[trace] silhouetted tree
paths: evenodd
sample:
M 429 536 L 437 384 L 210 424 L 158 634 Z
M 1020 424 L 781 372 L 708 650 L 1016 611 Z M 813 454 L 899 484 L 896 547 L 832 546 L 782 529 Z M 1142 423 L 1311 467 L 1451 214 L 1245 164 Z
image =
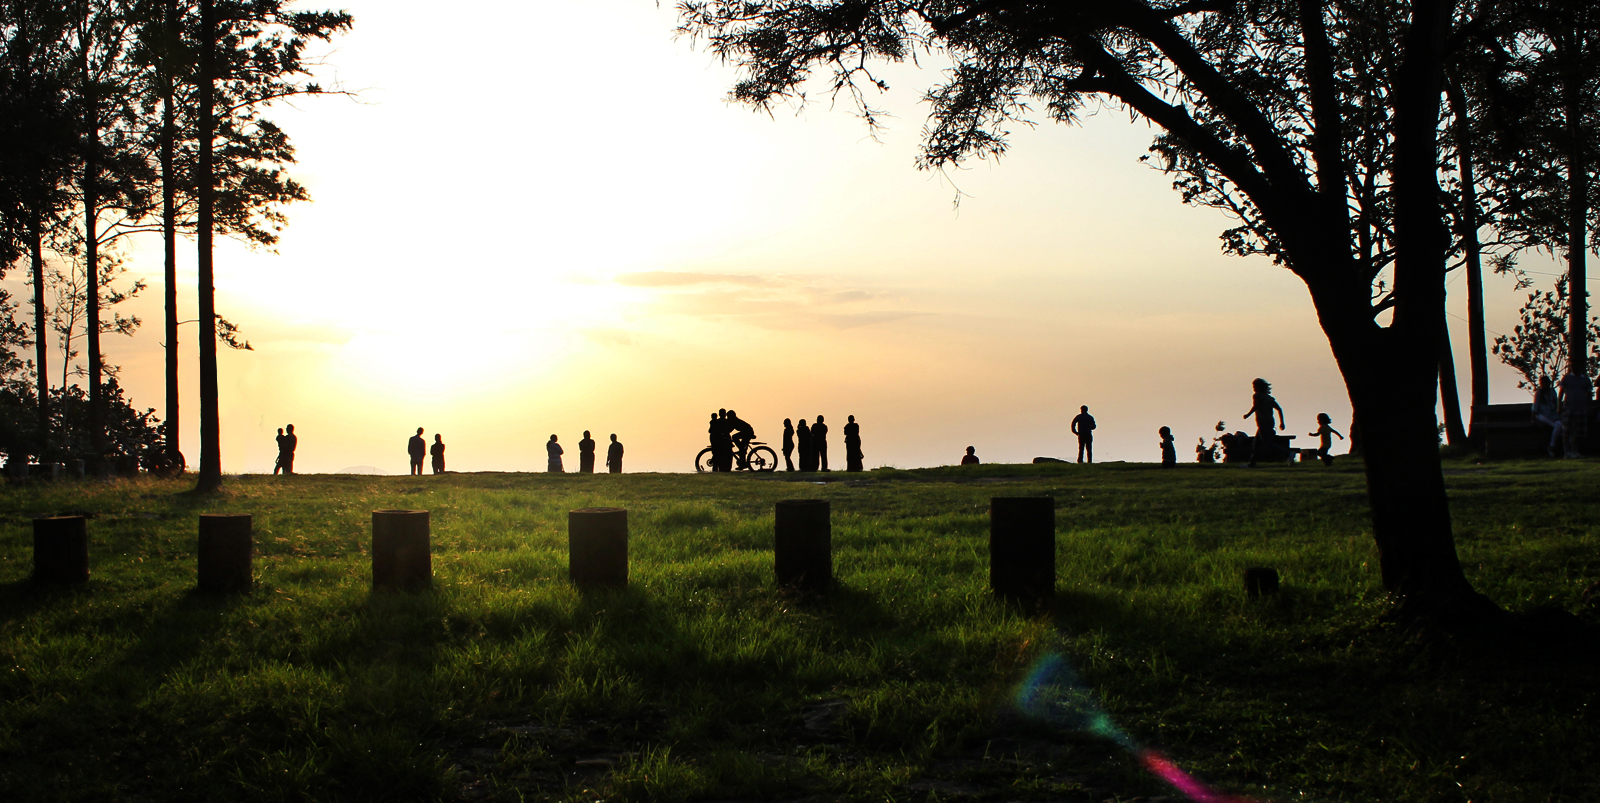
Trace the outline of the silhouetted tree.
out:
M 1267 254 L 1304 280 L 1343 376 L 1362 432 L 1369 495 L 1384 584 L 1412 614 L 1470 618 L 1494 609 L 1467 581 L 1457 559 L 1439 458 L 1435 410 L 1444 310 L 1444 280 L 1450 241 L 1438 173 L 1443 69 L 1451 48 L 1471 45 L 1470 24 L 1457 26 L 1454 3 L 1445 0 L 1228 2 L 1116 0 L 1090 4 L 983 0 L 693 0 L 682 5 L 680 30 L 744 70 L 731 97 L 764 109 L 785 98 L 803 98 L 805 82 L 819 69 L 831 72 L 831 90 L 850 94 L 869 124 L 876 119 L 861 86 L 884 86 L 871 72 L 874 61 L 905 61 L 920 50 L 940 50 L 954 62 L 943 83 L 926 94 L 933 110 L 924 138 L 921 167 L 937 168 L 1005 153 L 1007 124 L 1031 113 L 1030 99 L 1042 101 L 1050 117 L 1070 124 L 1088 107 L 1110 102 L 1164 129 L 1153 148 L 1187 202 L 1221 208 L 1241 223 L 1224 234 L 1225 248 L 1237 254 Z M 1363 159 L 1362 148 L 1383 149 L 1383 158 Z M 1362 163 L 1380 166 L 1371 176 L 1356 172 Z
M 1511 335 L 1499 335 L 1493 343 L 1493 352 L 1503 363 L 1517 370 L 1522 377 L 1517 385 L 1532 392 L 1538 389 L 1542 377 L 1554 385 L 1567 373 L 1570 324 L 1568 318 L 1571 308 L 1567 277 L 1558 280 L 1554 291 L 1533 291 L 1520 311 L 1520 323 L 1515 326 Z M 1600 326 L 1600 317 L 1591 317 L 1586 333 L 1590 351 L 1589 358 L 1585 363 L 1592 382 L 1600 378 Z

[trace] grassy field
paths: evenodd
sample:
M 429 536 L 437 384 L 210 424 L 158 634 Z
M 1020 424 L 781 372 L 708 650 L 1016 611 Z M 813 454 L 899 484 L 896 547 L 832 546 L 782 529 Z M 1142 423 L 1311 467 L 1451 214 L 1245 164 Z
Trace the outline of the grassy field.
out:
M 180 494 L 189 484 L 154 479 L 0 488 L 0 801 L 429 800 L 1185 800 L 1135 756 L 1154 749 L 1216 790 L 1262 801 L 1600 801 L 1600 673 L 1593 662 L 1456 641 L 1419 641 L 1386 622 L 1360 467 L 1348 460 L 1334 467 L 989 466 L 822 476 L 522 475 L 232 477 L 224 498 L 199 501 Z M 1476 587 L 1514 611 L 1555 605 L 1596 621 L 1581 592 L 1600 577 L 1600 463 L 1449 464 L 1460 555 Z M 1059 597 L 1051 610 L 1030 614 L 996 602 L 987 593 L 987 499 L 1018 494 L 1056 497 Z M 836 592 L 810 600 L 774 587 L 771 554 L 773 502 L 813 496 L 832 500 Z M 602 504 L 630 509 L 632 583 L 625 591 L 579 592 L 566 581 L 566 510 Z M 370 593 L 370 511 L 384 507 L 431 510 L 436 590 L 418 594 Z M 236 512 L 254 515 L 257 587 L 245 596 L 211 596 L 194 591 L 196 513 Z M 80 588 L 31 584 L 31 517 L 77 511 L 90 513 L 92 581 Z M 1243 567 L 1276 566 L 1285 584 L 1277 598 L 1250 602 L 1241 591 Z

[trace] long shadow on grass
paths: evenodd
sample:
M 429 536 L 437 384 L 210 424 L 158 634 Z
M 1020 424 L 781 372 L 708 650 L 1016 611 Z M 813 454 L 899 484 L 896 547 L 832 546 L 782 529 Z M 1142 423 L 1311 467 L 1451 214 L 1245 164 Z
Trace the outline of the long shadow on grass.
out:
M 63 585 L 37 582 L 30 578 L 0 584 L 0 625 L 8 625 L 13 622 L 30 619 L 37 611 L 54 606 L 69 604 L 71 600 L 93 593 L 93 582 L 74 585 Z

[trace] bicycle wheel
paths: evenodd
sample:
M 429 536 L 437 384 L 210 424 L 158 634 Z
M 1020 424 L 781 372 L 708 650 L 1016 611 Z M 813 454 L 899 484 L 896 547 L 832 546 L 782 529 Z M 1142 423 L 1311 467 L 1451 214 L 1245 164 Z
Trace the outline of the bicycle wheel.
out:
M 707 447 L 697 454 L 695 461 L 695 470 L 700 473 L 710 472 L 713 470 L 712 465 L 712 451 L 711 447 Z
M 777 467 L 777 456 L 772 448 L 765 446 L 759 446 L 749 450 L 749 463 L 751 471 L 770 472 L 775 471 Z

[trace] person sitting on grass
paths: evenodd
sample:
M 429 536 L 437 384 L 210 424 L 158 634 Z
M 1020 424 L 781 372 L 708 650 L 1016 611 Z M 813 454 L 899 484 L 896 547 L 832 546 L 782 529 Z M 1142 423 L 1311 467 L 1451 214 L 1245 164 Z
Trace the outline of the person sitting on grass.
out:
M 1338 435 L 1341 440 L 1345 439 L 1343 435 L 1332 428 L 1330 415 L 1324 413 L 1319 413 L 1317 419 L 1319 428 L 1315 431 L 1308 434 L 1320 437 L 1319 447 L 1316 454 L 1325 466 L 1332 466 L 1333 458 L 1329 453 L 1332 441 L 1330 435 Z
M 1161 441 L 1159 445 L 1161 454 L 1161 464 L 1163 468 L 1176 467 L 1176 458 L 1174 436 L 1168 426 L 1162 426 L 1158 431 Z
M 966 449 L 966 454 L 962 457 L 960 465 L 976 465 L 980 463 L 979 459 L 975 454 L 975 447 L 969 445 Z

